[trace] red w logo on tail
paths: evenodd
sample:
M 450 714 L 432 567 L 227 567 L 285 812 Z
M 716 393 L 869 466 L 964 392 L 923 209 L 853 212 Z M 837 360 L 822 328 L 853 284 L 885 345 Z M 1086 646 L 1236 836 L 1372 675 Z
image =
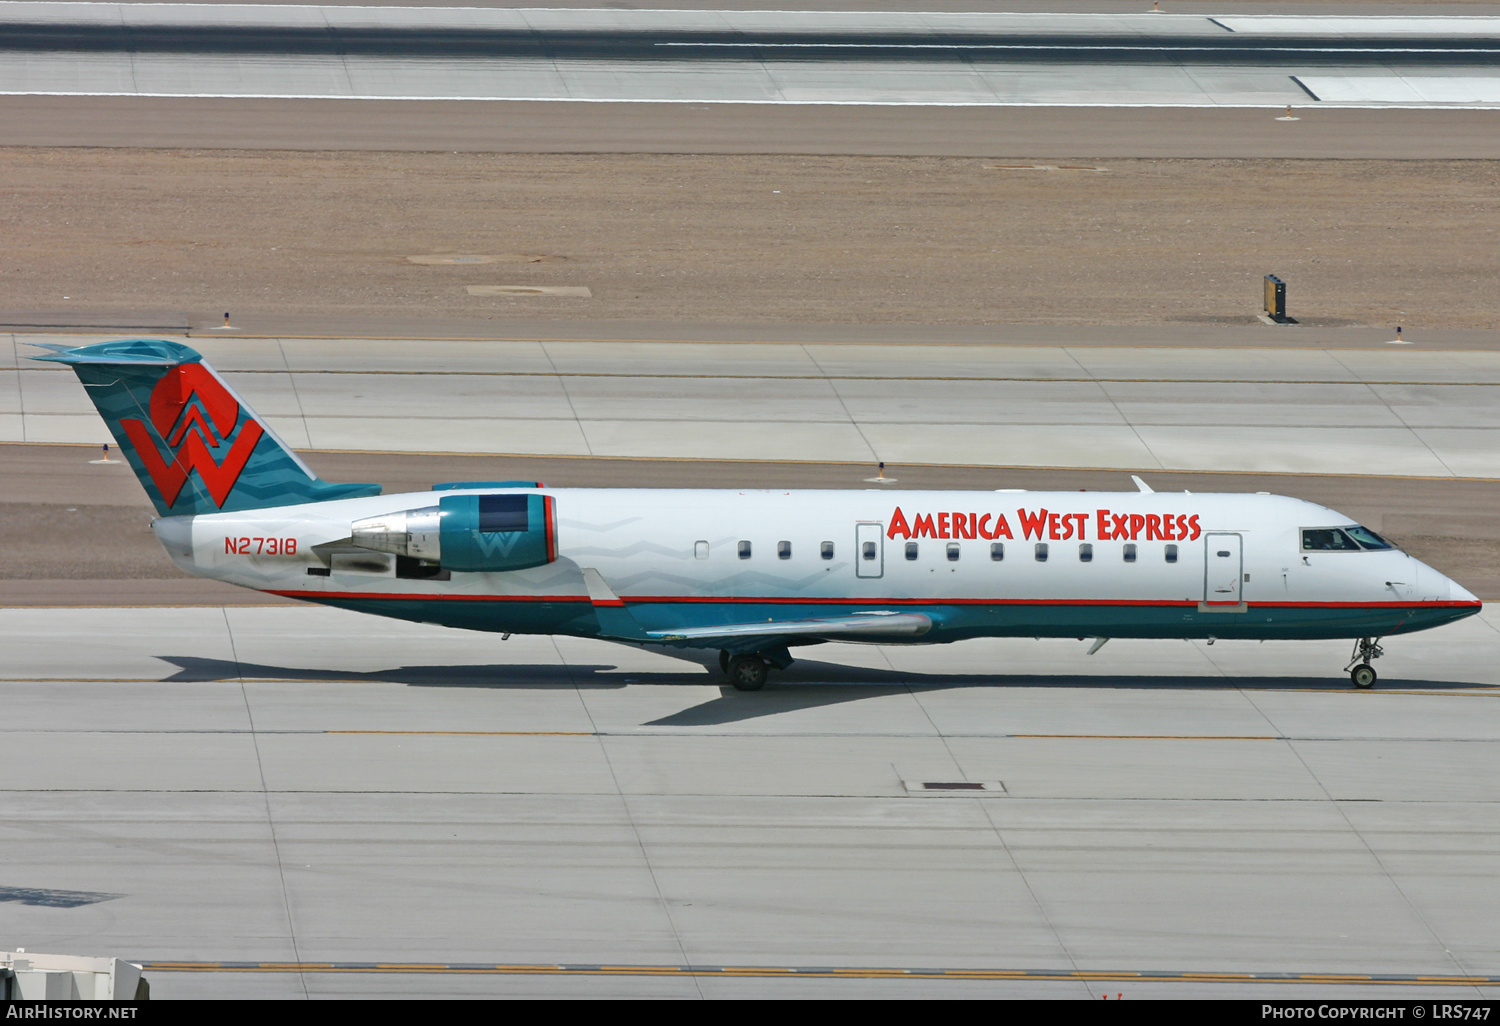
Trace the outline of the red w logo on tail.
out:
M 222 508 L 264 431 L 255 419 L 248 420 L 233 439 L 221 463 L 209 451 L 229 441 L 239 419 L 240 404 L 208 368 L 196 362 L 171 368 L 152 390 L 149 408 L 151 427 L 137 419 L 121 420 L 122 427 L 168 506 L 174 505 L 191 471 L 197 470 L 215 505 Z M 170 462 L 163 458 L 152 434 L 164 440 L 173 452 Z M 189 405 L 196 396 L 199 405 Z

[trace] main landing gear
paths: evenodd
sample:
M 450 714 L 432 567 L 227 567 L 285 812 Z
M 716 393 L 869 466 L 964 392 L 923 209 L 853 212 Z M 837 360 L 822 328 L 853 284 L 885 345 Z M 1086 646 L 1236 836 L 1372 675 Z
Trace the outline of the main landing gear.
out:
M 743 691 L 758 691 L 767 683 L 769 665 L 757 655 L 752 654 L 731 656 L 726 650 L 721 650 L 719 654 L 720 667 L 727 675 L 734 688 Z
M 1359 689 L 1372 689 L 1377 679 L 1377 673 L 1369 663 L 1383 654 L 1383 650 L 1378 643 L 1380 639 L 1362 638 L 1356 640 L 1350 662 L 1344 669 L 1349 672 L 1353 686 Z
M 785 669 L 794 661 L 785 646 L 774 646 L 757 652 L 733 654 L 727 650 L 720 650 L 718 659 L 721 670 L 727 675 L 734 688 L 743 691 L 758 691 L 766 685 L 770 668 Z

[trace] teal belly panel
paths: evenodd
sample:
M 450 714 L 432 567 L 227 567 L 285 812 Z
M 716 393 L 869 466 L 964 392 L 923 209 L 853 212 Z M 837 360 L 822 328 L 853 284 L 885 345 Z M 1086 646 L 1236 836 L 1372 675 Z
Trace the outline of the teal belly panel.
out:
M 1438 626 L 1478 613 L 1479 605 L 1343 606 L 1250 605 L 1244 612 L 1207 612 L 1194 604 L 1098 603 L 992 603 L 934 604 L 862 602 L 667 602 L 627 602 L 629 611 L 645 630 L 670 630 L 845 615 L 869 609 L 893 609 L 930 616 L 934 628 L 923 636 L 887 639 L 892 644 L 932 644 L 981 637 L 1205 638 L 1279 640 L 1341 639 L 1406 633 Z M 555 634 L 589 637 L 601 634 L 588 600 L 545 599 L 536 601 L 423 597 L 342 597 L 335 595 L 307 595 L 309 600 L 358 612 L 472 630 L 526 634 Z M 718 642 L 706 638 L 694 646 L 718 648 Z

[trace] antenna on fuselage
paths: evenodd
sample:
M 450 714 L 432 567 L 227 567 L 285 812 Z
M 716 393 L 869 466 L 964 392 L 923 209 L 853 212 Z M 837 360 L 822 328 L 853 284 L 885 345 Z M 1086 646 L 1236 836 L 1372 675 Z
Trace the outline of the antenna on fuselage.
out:
M 1149 486 L 1137 475 L 1131 475 L 1131 479 L 1136 485 L 1141 493 L 1154 494 L 1154 490 Z

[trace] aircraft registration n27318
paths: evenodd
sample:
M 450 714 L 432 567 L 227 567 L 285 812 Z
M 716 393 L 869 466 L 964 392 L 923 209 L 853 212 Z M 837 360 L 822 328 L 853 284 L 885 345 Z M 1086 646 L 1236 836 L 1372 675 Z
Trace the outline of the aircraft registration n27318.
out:
M 746 691 L 763 687 L 770 669 L 790 666 L 792 648 L 832 641 L 924 645 L 995 636 L 1094 638 L 1094 650 L 1110 638 L 1353 639 L 1349 671 L 1355 687 L 1373 687 L 1381 638 L 1439 626 L 1480 612 L 1481 602 L 1459 585 L 1334 510 L 1293 498 L 1261 494 L 828 490 L 561 489 L 527 481 L 437 483 L 428 492 L 382 495 L 380 485 L 322 482 L 192 348 L 166 340 L 130 339 L 72 348 L 54 344 L 42 359 L 72 366 L 155 505 L 154 532 L 172 559 L 189 573 L 271 593 L 388 617 L 491 632 L 575 635 L 627 643 L 715 649 L 733 685 Z

